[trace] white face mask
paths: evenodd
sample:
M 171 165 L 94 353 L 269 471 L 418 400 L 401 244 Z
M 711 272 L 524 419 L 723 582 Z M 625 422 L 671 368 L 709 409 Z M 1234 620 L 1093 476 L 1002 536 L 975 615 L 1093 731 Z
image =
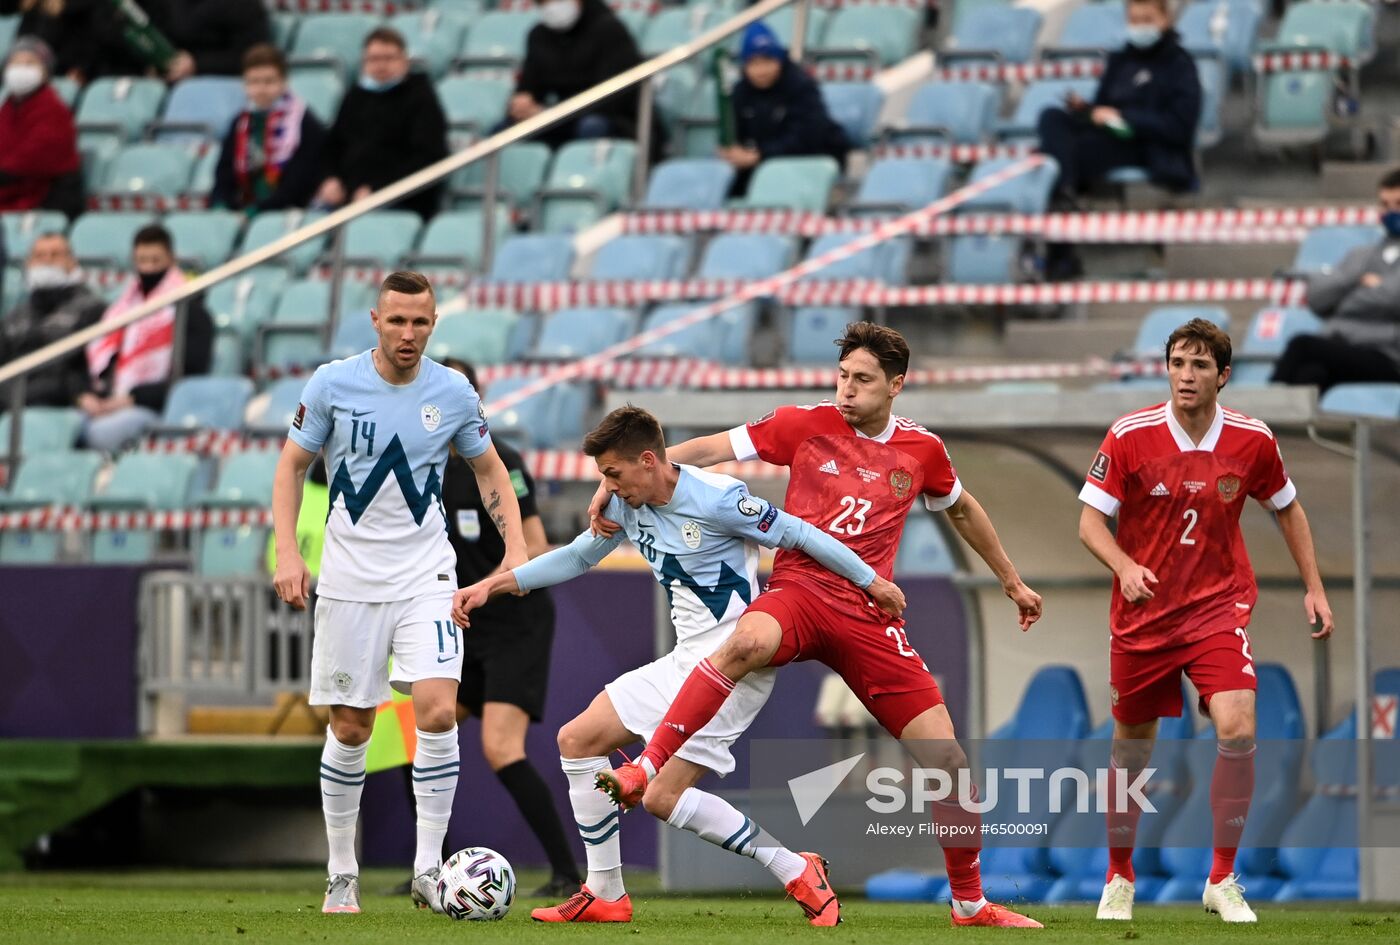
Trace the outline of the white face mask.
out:
M 17 96 L 25 96 L 36 90 L 43 82 L 44 76 L 42 68 L 38 65 L 23 63 L 13 63 L 6 66 L 4 70 L 4 85 L 7 91 Z
M 82 274 L 80 270 L 75 269 L 71 271 L 57 265 L 31 265 L 25 271 L 25 280 L 27 288 L 31 291 L 71 286 L 79 283 L 82 279 Z
M 539 10 L 541 22 L 549 29 L 562 32 L 571 29 L 579 19 L 581 12 L 581 5 L 575 0 L 546 0 L 540 6 Z
M 1141 25 L 1136 24 L 1127 26 L 1127 42 L 1138 49 L 1147 49 L 1156 44 L 1162 38 L 1162 30 L 1153 24 Z

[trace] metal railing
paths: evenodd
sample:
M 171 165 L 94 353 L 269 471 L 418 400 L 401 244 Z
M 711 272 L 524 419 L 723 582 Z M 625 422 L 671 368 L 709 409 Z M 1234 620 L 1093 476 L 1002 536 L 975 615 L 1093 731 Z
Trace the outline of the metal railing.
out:
M 654 95 L 650 79 L 712 48 L 754 22 L 795 3 L 793 57 L 800 60 L 810 0 L 763 0 L 697 37 L 431 165 L 359 200 L 340 208 L 273 241 L 222 264 L 162 296 L 148 300 L 125 315 L 93 325 L 0 367 L 0 386 L 10 385 L 11 440 L 7 454 L 12 465 L 20 456 L 21 426 L 27 375 L 104 336 L 205 291 L 305 243 L 341 228 L 355 219 L 399 201 L 446 178 L 472 163 L 487 160 L 483 215 L 486 252 L 491 251 L 500 152 L 508 146 L 537 134 L 620 92 L 641 84 L 637 164 L 644 175 L 649 151 Z M 339 292 L 340 259 L 331 277 L 333 298 Z

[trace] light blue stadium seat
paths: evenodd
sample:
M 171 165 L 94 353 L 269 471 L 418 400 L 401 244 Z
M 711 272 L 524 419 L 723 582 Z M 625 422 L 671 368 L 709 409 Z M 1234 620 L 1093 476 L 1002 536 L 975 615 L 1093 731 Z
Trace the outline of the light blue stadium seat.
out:
M 493 10 L 476 19 L 468 30 L 459 63 L 468 68 L 512 68 L 524 57 L 527 35 L 537 22 L 537 15 L 534 10 L 516 11 Z
M 101 136 L 119 142 L 138 139 L 149 123 L 155 120 L 166 95 L 165 83 L 157 79 L 117 77 L 96 79 L 87 86 L 81 98 L 75 118 L 81 140 Z
M 899 6 L 854 5 L 840 9 L 829 20 L 822 39 L 821 47 L 813 50 L 814 57 L 826 61 L 856 61 L 879 66 L 891 66 L 907 58 L 917 50 L 923 11 Z
M 753 304 L 745 304 L 731 309 L 705 321 L 688 327 L 648 345 L 636 352 L 637 357 L 688 357 L 731 364 L 741 364 L 747 360 L 748 343 L 756 320 L 757 310 Z M 704 305 L 704 300 L 660 305 L 646 316 L 642 330 L 648 331 L 672 322 Z
M 260 213 L 250 221 L 239 247 L 239 253 L 245 253 L 273 242 L 324 214 L 318 212 L 293 209 L 280 211 L 268 211 Z M 293 275 L 301 275 L 320 256 L 326 244 L 325 237 L 320 237 L 306 242 L 270 260 L 267 264 L 287 267 Z
M 182 378 L 172 385 L 159 423 L 163 430 L 189 432 L 203 430 L 235 431 L 242 428 L 244 409 L 253 392 L 253 385 L 249 378 L 199 376 Z
M 814 49 L 822 46 L 831 15 L 828 10 L 809 4 L 804 35 L 804 48 Z M 795 31 L 795 10 L 793 5 L 779 9 L 761 21 L 775 33 L 785 48 L 790 48 Z
M 99 510 L 176 510 L 186 507 L 198 465 L 198 458 L 191 454 L 130 452 L 119 459 L 103 494 L 90 498 L 88 505 Z M 156 550 L 156 532 L 146 529 L 106 530 L 94 533 L 91 544 L 92 561 L 99 564 L 118 563 L 126 564 L 141 563 L 151 560 Z
M 285 52 L 290 49 L 300 22 L 299 14 L 287 12 L 272 12 L 270 16 L 270 22 L 274 44 Z
M 28 455 L 20 465 L 8 492 L 0 492 L 0 511 L 16 511 L 50 506 L 73 507 L 85 505 L 91 495 L 95 477 L 103 462 L 103 457 L 95 451 L 71 451 L 64 449 Z M 0 533 L 0 564 L 51 564 L 59 559 L 63 545 L 63 535 L 56 531 L 29 531 L 7 530 Z
M 233 211 L 211 210 L 207 211 L 178 211 L 167 214 L 162 222 L 171 235 L 179 260 L 200 270 L 207 270 L 228 260 L 232 255 L 234 245 L 246 219 L 243 215 Z
M 1198 0 L 1185 7 L 1176 24 L 1183 46 L 1194 54 L 1205 51 L 1222 56 L 1232 74 L 1251 70 L 1251 59 L 1263 17 L 1262 5 L 1254 0 Z
M 1093 79 L 1044 79 L 1033 82 L 1026 88 L 1011 117 L 997 126 L 997 136 L 1005 141 L 1022 140 L 1038 140 L 1037 126 L 1042 112 L 1050 108 L 1062 107 L 1067 96 L 1072 92 L 1089 102 L 1094 98 L 1097 82 Z
M 504 410 L 497 409 L 492 404 L 533 382 L 533 378 L 503 378 L 493 383 L 487 394 L 486 409 L 491 422 L 493 436 L 502 436 L 520 448 L 547 448 L 552 446 L 553 410 L 555 401 L 554 388 L 549 388 L 531 396 L 515 406 Z
M 1165 342 L 1174 330 L 1194 318 L 1206 319 L 1228 333 L 1230 329 L 1230 316 L 1228 311 L 1218 306 L 1165 306 L 1152 309 L 1145 317 L 1139 328 L 1133 347 L 1136 356 L 1145 359 L 1163 359 Z
M 1074 9 L 1066 21 L 1054 46 L 1046 49 L 1045 54 L 1052 57 L 1062 57 L 1085 53 L 1095 53 L 1104 54 L 1121 49 L 1126 44 L 1126 19 L 1123 6 L 1115 3 L 1089 3 Z
M 605 244 L 597 251 L 590 276 L 595 280 L 669 280 L 683 278 L 688 268 L 690 249 L 689 241 L 679 236 L 622 235 Z
M 274 306 L 288 280 L 287 271 L 279 267 L 259 266 L 240 275 L 215 284 L 206 295 L 205 300 L 217 332 L 237 334 L 245 343 L 251 341 L 259 326 L 269 320 Z
M 343 359 L 359 354 L 377 346 L 378 336 L 368 313 L 357 313 L 352 317 L 343 319 L 338 322 L 327 351 L 330 359 Z
M 653 169 L 648 182 L 648 187 L 641 209 L 677 209 L 706 210 L 722 208 L 734 176 L 733 168 L 728 162 L 715 158 L 677 158 L 662 162 Z
M 1253 386 L 1267 383 L 1277 361 L 1292 338 L 1298 334 L 1320 333 L 1324 327 L 1322 321 L 1306 308 L 1271 307 L 1259 310 L 1253 318 L 1243 342 L 1233 356 L 1230 384 L 1234 386 Z
M 504 242 L 498 249 L 492 264 L 490 279 L 494 281 L 519 282 L 558 282 L 567 280 L 573 263 L 574 252 L 572 242 L 567 236 L 533 234 L 514 236 Z
M 1330 131 L 1330 109 L 1334 95 L 1336 81 L 1331 71 L 1273 73 L 1261 78 L 1258 117 L 1254 130 L 1256 139 L 1265 144 L 1303 145 L 1320 144 Z M 1326 50 L 1362 62 L 1368 61 L 1375 52 L 1374 12 L 1370 5 L 1359 0 L 1338 0 L 1331 2 L 1304 1 L 1289 6 L 1273 42 L 1259 45 L 1259 51 L 1264 53 L 1306 48 Z
M 498 192 L 511 206 L 524 207 L 532 203 L 536 192 L 543 183 L 552 157 L 549 147 L 539 142 L 518 142 L 507 147 L 499 153 L 499 171 Z M 449 189 L 456 207 L 470 206 L 479 202 L 485 186 L 486 160 L 467 165 L 449 179 Z
M 626 309 L 577 308 L 560 310 L 547 316 L 534 351 L 535 357 L 545 359 L 572 359 L 591 355 L 626 339 L 636 327 L 637 319 L 633 311 Z
M 90 212 L 82 215 L 74 223 L 69 233 L 69 239 L 75 256 L 86 265 L 127 271 L 133 247 L 132 241 L 137 231 L 154 220 L 150 212 Z
M 663 7 L 651 17 L 638 44 L 644 59 L 652 58 L 687 42 L 716 24 L 718 11 L 702 4 Z
M 657 102 L 676 131 L 679 142 L 678 153 L 693 158 L 713 158 L 720 145 L 719 123 L 716 92 L 713 76 L 703 75 L 697 80 L 690 68 L 676 67 L 663 74 Z
M 196 159 L 187 193 L 207 199 L 213 190 L 217 165 L 219 156 L 219 149 L 211 147 Z
M 1282 835 L 1278 852 L 1278 871 L 1284 880 L 1275 897 L 1280 902 L 1326 899 L 1355 899 L 1358 895 L 1359 865 L 1357 852 L 1356 813 L 1356 713 L 1352 713 L 1315 743 L 1309 761 L 1314 783 L 1313 791 Z M 1330 840 L 1330 845 L 1321 845 L 1321 840 Z
M 28 255 L 34 241 L 39 235 L 49 233 L 65 233 L 68 228 L 67 218 L 59 211 L 36 210 L 0 213 L 0 221 L 6 253 L 12 261 L 22 262 Z
M 1400 419 L 1400 384 L 1368 383 L 1348 383 L 1332 387 L 1321 399 L 1320 408 L 1327 413 L 1389 421 Z
M 388 25 L 400 31 L 408 44 L 408 50 L 411 60 L 421 64 L 430 75 L 437 76 L 443 74 L 456 56 L 462 44 L 468 22 L 466 18 L 455 16 L 447 16 L 442 8 L 433 8 L 429 10 L 401 12 L 388 18 Z
M 314 366 L 321 363 L 325 345 L 324 334 L 331 304 L 331 285 L 328 281 L 307 279 L 292 283 L 283 291 L 269 321 L 260 327 L 259 333 L 262 350 L 260 362 L 263 366 L 281 369 Z M 353 319 L 369 320 L 369 310 L 374 303 L 375 291 L 369 284 L 347 279 L 341 286 L 337 324 Z
M 478 205 L 462 209 L 446 211 L 437 214 L 424 230 L 419 240 L 417 250 L 407 257 L 412 268 L 430 275 L 451 272 L 459 276 L 481 271 L 484 230 L 484 208 Z M 493 245 L 500 247 L 511 231 L 509 210 L 504 206 L 497 203 Z
M 839 164 L 830 156 L 773 157 L 760 163 L 751 180 L 743 205 L 755 208 L 773 208 L 824 213 L 829 207 L 832 189 L 839 177 Z
M 273 382 L 249 403 L 246 415 L 246 424 L 248 429 L 255 432 L 278 431 L 284 432 L 289 429 L 301 399 L 301 395 L 309 378 L 304 377 L 286 377 Z
M 826 82 L 821 85 L 821 93 L 829 115 L 842 127 L 851 148 L 863 148 L 871 141 L 884 100 L 884 94 L 875 84 L 866 82 Z
M 579 449 L 585 429 L 584 420 L 590 401 L 590 394 L 587 384 L 567 383 L 555 386 L 551 391 L 553 403 L 551 408 L 550 423 L 545 433 L 545 445 L 555 448 Z
M 1029 683 L 1011 719 L 989 735 L 987 739 L 1027 740 L 1038 739 L 1080 740 L 1088 736 L 1090 715 L 1082 682 L 1074 667 L 1051 665 L 1038 670 Z
M 1383 232 L 1375 226 L 1363 225 L 1330 225 L 1311 228 L 1305 236 L 1290 267 L 1292 271 L 1301 274 L 1328 273 L 1342 262 L 1346 255 L 1354 249 L 1375 246 L 1384 238 Z
M 1228 76 L 1225 64 L 1219 58 L 1202 56 L 1195 59 L 1202 92 L 1202 103 L 1195 141 L 1196 149 L 1209 149 L 1219 143 L 1223 136 L 1223 131 L 1221 111 L 1228 88 Z
M 870 167 L 848 209 L 852 214 L 863 211 L 904 212 L 923 207 L 941 197 L 947 192 L 952 170 L 952 163 L 946 159 L 923 158 L 885 158 L 878 160 Z
M 906 111 L 903 122 L 899 127 L 890 130 L 889 137 L 896 141 L 938 140 L 962 144 L 975 144 L 984 141 L 994 126 L 1002 95 L 1000 87 L 988 83 L 930 81 L 918 87 Z
M 804 278 L 804 281 L 870 280 L 890 285 L 907 284 L 912 244 L 908 237 L 895 237 L 861 251 L 852 256 L 834 262 Z M 829 234 L 816 238 L 804 258 L 811 260 L 860 239 L 862 234 Z
M 320 13 L 303 17 L 288 55 L 294 64 L 323 63 L 348 79 L 352 79 L 359 70 L 364 37 L 382 23 L 379 17 L 363 13 Z
M 958 568 L 947 539 L 933 515 L 925 510 L 920 503 L 916 502 L 907 518 L 905 528 L 895 560 L 894 573 L 904 576 L 947 576 L 956 573 Z
M 428 356 L 440 362 L 450 357 L 470 362 L 476 365 L 504 363 L 511 354 L 512 337 L 521 316 L 512 310 L 487 308 L 469 311 L 440 318 L 429 341 L 426 352 Z
M 102 193 L 117 195 L 146 195 L 173 198 L 187 190 L 193 170 L 194 158 L 187 150 L 173 145 L 155 143 L 129 145 L 117 153 L 106 169 L 106 179 L 102 188 Z
M 205 529 L 199 535 L 195 564 L 197 573 L 209 577 L 253 576 L 264 574 L 268 528 L 248 525 L 234 527 Z M 261 508 L 271 505 L 273 479 L 279 456 L 277 450 L 248 450 L 230 456 L 223 462 L 215 488 L 200 501 L 205 508 Z
M 76 443 L 83 424 L 83 414 L 75 408 L 65 407 L 29 406 L 24 409 L 21 425 L 21 457 L 37 453 L 70 451 Z M 11 417 L 7 412 L 0 415 L 0 455 L 8 454 L 11 431 Z
M 414 247 L 423 225 L 421 217 L 416 212 L 405 210 L 376 210 L 356 218 L 346 224 L 345 245 L 345 259 L 361 265 L 394 268 Z
M 792 314 L 791 326 L 788 335 L 788 360 L 798 364 L 832 365 L 837 356 L 837 350 L 833 342 L 843 334 L 846 325 L 861 320 L 861 311 L 855 308 L 806 307 L 797 309 Z
M 234 119 L 246 106 L 246 95 L 240 78 L 217 76 L 194 76 L 181 81 L 173 87 L 155 129 L 157 141 L 188 146 L 207 144 L 217 147 Z
M 459 74 L 447 76 L 437 82 L 438 97 L 442 103 L 450 126 L 455 129 L 473 130 L 482 136 L 505 118 L 508 99 L 513 91 L 514 83 L 507 76 Z
M 13 15 L 0 16 L 0 49 L 8 50 L 15 39 L 18 32 L 21 17 L 15 14 Z
M 997 284 L 1015 280 L 1020 274 L 1019 260 L 1026 242 L 1021 237 L 1000 235 L 966 235 L 951 238 L 947 245 L 945 277 L 954 283 Z M 1021 175 L 966 201 L 956 213 L 1005 212 L 1037 214 L 1045 211 L 1058 169 L 1054 161 L 1047 158 L 1046 162 L 1031 172 Z M 1012 159 L 999 158 L 980 161 L 974 169 L 969 182 L 981 181 L 1013 163 Z
M 561 147 L 556 154 L 539 199 L 538 219 L 542 230 L 547 233 L 570 233 L 583 230 L 625 201 L 631 184 L 636 153 L 636 142 L 611 139 L 574 140 Z
M 79 132 L 78 147 L 80 154 L 82 180 L 85 191 L 91 193 L 99 191 L 105 181 L 107 167 L 110 162 L 121 149 L 123 142 L 120 137 L 96 132 L 89 133 Z
M 235 377 L 244 375 L 247 371 L 248 352 L 242 338 L 232 332 L 216 332 L 213 339 L 209 375 L 224 377 Z
M 956 26 L 944 56 L 944 61 L 987 58 L 1010 63 L 1025 63 L 1033 57 L 1036 39 L 1040 30 L 1042 19 L 1039 13 L 1030 8 L 1006 6 L 980 6 L 968 12 Z
M 321 68 L 292 67 L 288 79 L 290 88 L 306 102 L 308 109 L 328 127 L 334 120 L 345 92 L 345 83 L 340 74 Z
M 699 278 L 761 279 L 775 274 L 791 266 L 795 258 L 795 246 L 790 238 L 767 234 L 722 234 L 709 242 L 704 251 L 698 273 Z
M 49 83 L 60 99 L 72 111 L 81 92 L 81 86 L 73 78 L 66 76 L 55 76 L 50 78 Z

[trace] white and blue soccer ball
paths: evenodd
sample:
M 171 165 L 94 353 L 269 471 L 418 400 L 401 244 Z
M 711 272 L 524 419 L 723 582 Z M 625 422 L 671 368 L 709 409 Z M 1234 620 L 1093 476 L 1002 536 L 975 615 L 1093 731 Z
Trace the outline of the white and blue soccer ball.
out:
M 515 896 L 516 878 L 512 867 L 504 857 L 495 851 L 484 847 L 469 847 L 450 856 L 440 868 L 439 893 L 446 914 L 454 920 L 499 920 L 509 912 Z

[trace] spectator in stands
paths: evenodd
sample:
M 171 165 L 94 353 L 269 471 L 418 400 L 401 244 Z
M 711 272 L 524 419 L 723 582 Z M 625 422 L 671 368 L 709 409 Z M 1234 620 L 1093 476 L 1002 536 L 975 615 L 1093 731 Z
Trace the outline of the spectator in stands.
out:
M 0 212 L 31 210 L 45 206 L 56 182 L 75 174 L 81 165 L 73 115 L 49 83 L 53 62 L 52 53 L 41 40 L 25 37 L 15 42 L 10 51 L 3 72 L 4 91 L 7 96 L 0 108 Z
M 130 442 L 156 423 L 165 404 L 176 356 L 176 306 L 169 305 L 144 319 L 91 342 L 85 350 L 89 377 L 88 389 L 77 397 L 77 405 L 87 415 L 83 438 L 89 448 L 114 451 Z M 115 319 L 152 299 L 178 289 L 187 279 L 176 265 L 173 243 L 168 230 L 156 223 L 139 229 L 133 240 L 133 263 L 136 273 L 103 315 L 103 321 Z M 187 376 L 207 374 L 212 360 L 213 323 L 200 295 L 186 301 L 182 374 Z
M 271 23 L 263 0 L 143 0 L 147 12 L 178 51 L 166 66 L 166 77 L 171 83 L 195 75 L 219 75 L 230 76 L 239 74 L 244 54 L 252 47 L 272 40 Z
M 1389 171 L 1379 183 L 1380 216 L 1387 235 L 1373 246 L 1352 249 L 1337 267 L 1308 277 L 1308 306 L 1328 323 L 1327 334 L 1294 336 L 1275 367 L 1273 382 L 1317 386 L 1322 392 L 1337 384 L 1351 382 L 1400 382 L 1400 167 Z
M 82 83 L 104 76 L 141 74 L 145 68 L 144 60 L 126 43 L 117 8 L 108 0 L 0 0 L 0 16 L 20 15 L 17 35 L 43 40 L 54 53 L 53 74 L 65 76 Z
M 777 36 L 763 22 L 752 23 L 743 34 L 740 56 L 743 71 L 731 94 L 736 143 L 722 148 L 719 155 L 737 169 L 733 193 L 743 193 L 754 168 L 762 161 L 775 157 L 807 155 L 829 155 L 844 166 L 850 144 L 842 128 L 829 115 L 817 84 L 800 66 L 792 61 Z
M 27 292 L 0 323 L 0 364 L 40 349 L 98 321 L 106 304 L 84 282 L 83 274 L 64 235 L 52 232 L 40 234 L 32 244 L 24 271 Z M 80 350 L 29 375 L 25 390 L 26 404 L 61 407 L 71 406 L 80 393 L 88 388 L 87 360 Z
M 243 78 L 249 105 L 231 125 L 223 141 L 211 197 L 213 206 L 242 210 L 250 216 L 262 211 L 308 206 L 321 180 L 325 128 L 301 98 L 287 88 L 287 62 L 281 51 L 271 44 L 258 44 L 244 55 Z
M 540 21 L 528 35 L 526 52 L 515 91 L 508 102 L 505 126 L 532 117 L 548 107 L 586 90 L 642 62 L 641 54 L 631 34 L 603 0 L 545 0 L 540 7 Z M 583 113 L 540 134 L 537 138 L 554 148 L 578 138 L 636 138 L 639 94 L 635 87 L 604 100 Z
M 324 146 L 326 178 L 317 193 L 316 204 L 335 208 L 351 200 L 358 200 L 447 156 L 446 118 L 429 77 L 410 72 L 406 44 L 399 31 L 382 26 L 370 32 L 363 43 L 362 71 L 356 87 L 346 93 Z M 436 185 L 399 202 L 398 207 L 414 210 L 426 219 L 435 213 L 441 201 L 442 185 Z

